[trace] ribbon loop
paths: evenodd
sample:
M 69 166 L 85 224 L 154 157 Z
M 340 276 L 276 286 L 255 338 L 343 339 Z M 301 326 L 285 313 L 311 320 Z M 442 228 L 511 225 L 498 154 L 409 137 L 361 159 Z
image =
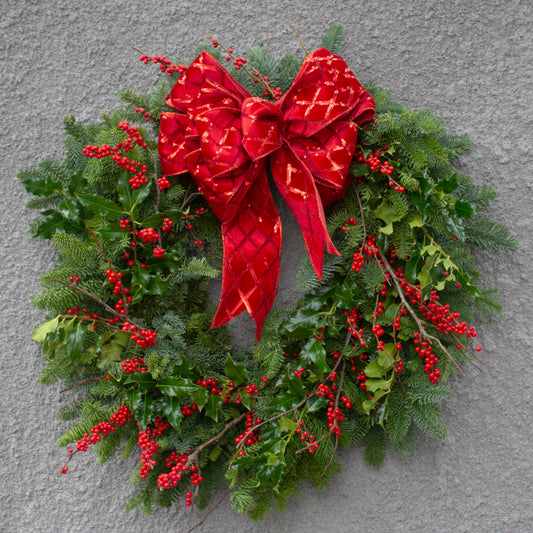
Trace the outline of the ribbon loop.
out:
M 166 112 L 161 114 L 159 152 L 162 174 L 168 176 L 189 172 L 216 216 L 221 220 L 224 251 L 221 298 L 212 326 L 220 326 L 247 309 L 256 323 L 256 335 L 259 340 L 264 321 L 274 301 L 278 284 L 281 246 L 281 225 L 268 185 L 265 162 L 268 155 L 275 183 L 299 223 L 309 255 L 317 276 L 321 279 L 325 246 L 329 253 L 338 254 L 327 232 L 324 207 L 344 195 L 350 182 L 348 171 L 356 148 L 358 124 L 371 119 L 375 110 L 374 101 L 357 80 L 342 58 L 320 48 L 306 57 L 291 87 L 279 101 L 271 102 L 252 96 L 206 51 L 201 53 L 176 83 L 165 101 L 180 113 Z

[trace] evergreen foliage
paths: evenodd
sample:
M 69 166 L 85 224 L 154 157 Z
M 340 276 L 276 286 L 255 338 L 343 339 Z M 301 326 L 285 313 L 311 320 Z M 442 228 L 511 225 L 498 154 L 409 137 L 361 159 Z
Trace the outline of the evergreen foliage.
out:
M 40 212 L 31 226 L 33 235 L 54 242 L 60 264 L 40 278 L 43 290 L 32 302 L 48 313 L 46 321 L 33 332 L 33 339 L 42 346 L 46 361 L 39 379 L 46 386 L 61 380 L 72 390 L 73 403 L 59 412 L 62 419 L 76 422 L 57 443 L 67 447 L 93 433 L 98 424 L 112 420 L 122 405 L 132 416 L 120 423 L 94 447 L 101 463 L 120 451 L 123 459 L 136 452 L 140 430 L 152 444 L 143 448 L 142 467 L 132 478 L 139 491 L 126 506 L 149 513 L 158 505 L 166 507 L 183 498 L 186 490 L 201 509 L 207 506 L 216 487 L 224 484 L 231 489 L 230 502 L 235 509 L 259 520 L 270 507 L 285 508 L 287 497 L 297 495 L 299 485 L 309 480 L 319 489 L 340 468 L 337 447 L 359 445 L 367 462 L 377 466 L 383 461 L 388 443 L 399 455 L 410 455 L 419 430 L 439 440 L 447 435 L 438 404 L 451 394 L 445 380 L 462 363 L 475 359 L 475 331 L 461 321 L 500 311 L 494 289 L 479 289 L 476 284 L 481 277 L 471 250 L 514 251 L 519 244 L 505 227 L 482 214 L 496 197 L 492 187 L 474 185 L 467 175 L 457 172 L 451 163 L 470 148 L 470 140 L 447 134 L 444 122 L 427 110 L 413 111 L 389 99 L 388 92 L 371 83 L 366 86 L 376 101 L 376 119 L 360 129 L 356 156 L 351 167 L 353 182 L 345 197 L 327 210 L 328 229 L 341 256 L 326 254 L 321 282 L 306 257 L 297 277 L 303 296 L 294 309 L 272 309 L 264 327 L 261 340 L 250 351 L 234 348 L 227 327 L 211 329 L 214 307 L 209 298 L 209 283 L 221 273 L 221 229 L 188 175 L 170 178 L 170 189 L 159 189 L 156 152 L 159 117 L 176 76 L 164 76 L 150 94 L 139 95 L 129 88 L 118 93 L 126 107 L 87 127 L 66 116 L 66 155 L 63 161 L 47 159 L 18 175 L 27 191 L 36 197 L 27 206 Z M 147 184 L 131 189 L 129 172 L 106 157 L 89 159 L 84 153 L 85 146 L 120 145 L 127 137 L 120 125 L 123 120 L 136 121 L 147 146 L 134 145 L 127 158 L 146 166 Z M 247 51 L 248 63 L 286 92 L 302 62 L 292 53 L 277 61 L 260 44 Z M 343 27 L 336 23 L 325 34 L 322 45 L 334 53 L 341 53 Z M 185 456 L 182 480 L 174 487 L 158 486 L 181 455 Z M 237 70 L 234 76 L 254 94 L 263 97 L 263 90 Z M 140 236 L 148 228 L 156 235 L 153 243 Z M 379 158 L 380 169 L 372 171 L 369 158 Z M 142 108 L 150 115 L 148 123 L 134 108 Z M 201 484 L 191 486 L 194 474 L 201 474 Z M 164 247 L 164 257 L 154 255 L 155 247 Z M 144 342 L 157 331 L 157 344 Z

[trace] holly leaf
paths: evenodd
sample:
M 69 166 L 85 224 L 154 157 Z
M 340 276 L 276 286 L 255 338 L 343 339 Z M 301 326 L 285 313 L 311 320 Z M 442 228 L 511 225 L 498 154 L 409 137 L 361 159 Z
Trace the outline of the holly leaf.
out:
M 163 280 L 160 275 L 154 275 L 148 270 L 144 268 L 139 264 L 137 262 L 132 269 L 132 274 L 131 285 L 135 291 L 133 298 L 133 303 L 138 302 L 145 294 L 154 295 L 160 295 L 164 293 L 168 285 L 168 281 Z
M 219 418 L 223 405 L 222 401 L 217 394 L 208 394 L 208 398 L 205 407 L 205 411 L 206 415 L 213 419 L 216 422 L 218 422 Z
M 165 397 L 160 400 L 160 405 L 162 410 L 171 426 L 178 431 L 179 431 L 180 422 L 183 417 L 180 404 L 179 399 L 175 397 Z
M 201 387 L 191 393 L 190 397 L 191 395 L 192 402 L 197 404 L 199 410 L 200 410 L 206 405 L 208 398 L 208 392 L 206 388 Z
M 365 163 L 361 162 L 357 162 L 351 165 L 349 172 L 354 175 L 358 177 L 361 176 L 366 176 L 370 174 L 370 170 L 369 166 Z
M 76 197 L 85 208 L 94 213 L 106 217 L 114 217 L 122 215 L 123 211 L 115 202 L 97 195 L 84 193 L 78 193 Z
M 140 222 L 140 225 L 144 227 L 151 227 L 156 228 L 162 225 L 165 218 L 171 219 L 174 224 L 179 222 L 183 216 L 183 212 L 177 209 L 171 209 L 173 210 L 168 210 L 163 213 L 155 213 Z
M 154 401 L 148 392 L 142 393 L 140 404 L 136 412 L 136 417 L 140 427 L 142 429 L 145 431 L 147 427 L 153 419 L 154 411 Z
M 70 194 L 74 195 L 82 186 L 86 184 L 86 179 L 82 170 L 69 178 L 67 187 Z
M 129 174 L 124 172 L 119 180 L 118 185 L 119 199 L 125 212 L 132 212 L 136 206 L 147 198 L 150 192 L 150 182 L 132 190 L 129 180 Z
M 42 343 L 46 338 L 48 334 L 56 330 L 59 324 L 59 316 L 56 317 L 43 323 L 42 325 L 34 329 L 32 336 L 32 340 L 38 343 Z
M 456 215 L 462 218 L 471 218 L 474 213 L 474 209 L 472 205 L 468 202 L 464 201 L 456 201 L 454 207 Z
M 82 354 L 84 350 L 85 334 L 86 333 L 81 321 L 77 321 L 73 328 L 68 331 L 67 336 L 66 348 L 68 354 L 72 361 L 77 358 Z
M 143 391 L 153 391 L 157 383 L 149 372 L 143 372 L 141 373 L 137 373 L 130 376 L 128 378 L 125 382 L 125 384 L 134 384 L 138 385 L 138 390 Z
M 313 364 L 320 370 L 324 372 L 330 371 L 326 361 L 327 354 L 323 342 L 318 340 L 315 338 L 311 338 L 302 349 L 300 353 L 300 358 L 303 363 L 308 364 Z
M 36 230 L 35 235 L 49 240 L 55 233 L 63 233 L 69 229 L 70 225 L 69 221 L 57 211 L 50 210 L 44 213 L 43 212 L 44 217 L 40 220 Z
M 457 173 L 455 173 L 449 178 L 444 178 L 440 180 L 437 184 L 435 188 L 437 191 L 441 191 L 445 193 L 450 193 L 457 189 L 458 185 L 457 177 Z
M 301 339 L 306 338 L 315 330 L 322 325 L 324 315 L 318 312 L 318 309 L 309 308 L 305 308 L 300 310 L 286 322 L 285 329 L 290 333 L 293 338 Z M 320 309 L 323 305 L 319 304 L 318 308 Z
M 248 372 L 244 365 L 240 364 L 235 364 L 230 354 L 228 354 L 224 368 L 225 375 L 238 386 L 247 382 L 248 380 Z
M 195 384 L 189 379 L 181 377 L 174 377 L 170 376 L 162 379 L 157 383 L 157 387 L 164 395 L 179 397 L 188 395 L 196 391 L 201 387 Z
M 406 280 L 411 283 L 414 283 L 417 278 L 419 272 L 424 260 L 419 251 L 415 250 L 411 255 L 409 259 L 406 264 L 405 270 L 404 272 Z

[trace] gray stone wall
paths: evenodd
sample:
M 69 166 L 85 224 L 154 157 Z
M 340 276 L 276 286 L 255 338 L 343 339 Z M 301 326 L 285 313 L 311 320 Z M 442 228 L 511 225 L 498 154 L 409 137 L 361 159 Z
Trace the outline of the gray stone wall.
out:
M 46 156 L 62 156 L 62 117 L 69 113 L 86 122 L 98 120 L 101 110 L 117 107 L 116 90 L 125 86 L 147 90 L 156 78 L 155 67 L 141 65 L 133 48 L 187 60 L 208 29 L 240 52 L 260 40 L 277 56 L 300 46 L 286 21 L 294 23 L 309 49 L 317 46 L 325 29 L 335 20 L 345 24 L 345 59 L 362 82 L 373 79 L 390 90 L 393 98 L 413 108 L 429 108 L 446 119 L 450 131 L 473 138 L 474 148 L 461 165 L 477 182 L 493 185 L 500 195 L 490 214 L 507 224 L 520 239 L 522 249 L 511 257 L 480 253 L 487 283 L 500 285 L 506 319 L 496 318 L 478 327 L 486 365 L 481 373 L 467 368 L 467 377 L 452 379 L 454 395 L 443 407 L 450 434 L 443 443 L 422 438 L 413 456 L 405 459 L 390 455 L 377 470 L 364 464 L 360 448 L 341 452 L 344 469 L 321 494 L 306 485 L 284 514 L 272 513 L 259 525 L 232 511 L 227 501 L 197 531 L 234 532 L 434 532 L 528 532 L 533 518 L 532 485 L 531 387 L 533 380 L 530 331 L 532 262 L 531 224 L 532 186 L 531 143 L 532 72 L 531 5 L 527 0 L 476 1 L 338 0 L 128 1 L 4 0 L 0 1 L 0 158 L 3 173 L 0 182 L 1 304 L 0 327 L 2 337 L 0 384 L 0 530 L 8 532 L 101 532 L 186 531 L 202 518 L 201 512 L 187 513 L 180 504 L 147 518 L 122 506 L 133 492 L 127 481 L 135 462 L 114 461 L 97 467 L 91 454 L 78 455 L 67 476 L 55 475 L 66 454 L 53 444 L 67 427 L 55 415 L 66 402 L 58 387 L 43 388 L 37 381 L 42 356 L 28 338 L 43 316 L 30 306 L 29 296 L 39 291 L 38 275 L 54 263 L 54 253 L 46 243 L 31 240 L 26 228 L 30 215 L 23 207 L 28 199 L 15 174 Z M 284 247 L 283 300 L 294 298 L 294 267 L 303 249 L 296 236 L 294 246 Z M 250 326 L 244 321 L 236 326 L 237 341 Z

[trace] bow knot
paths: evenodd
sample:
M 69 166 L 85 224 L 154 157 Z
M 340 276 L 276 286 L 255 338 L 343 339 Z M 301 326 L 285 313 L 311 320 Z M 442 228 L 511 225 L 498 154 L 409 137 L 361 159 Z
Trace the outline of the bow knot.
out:
M 281 127 L 282 114 L 280 108 L 276 105 L 263 99 L 256 97 L 251 97 L 246 99 L 243 103 L 241 111 L 241 123 L 243 138 L 242 143 L 245 150 L 249 156 L 253 161 L 263 158 L 280 148 L 282 144 Z
M 268 184 L 266 169 L 267 155 L 275 183 L 299 223 L 310 259 L 319 280 L 322 276 L 324 248 L 330 253 L 338 254 L 327 232 L 323 208 L 343 196 L 350 182 L 348 172 L 356 146 L 358 125 L 374 116 L 374 101 L 357 80 L 342 58 L 320 48 L 306 57 L 292 85 L 284 96 L 274 103 L 252 96 L 207 52 L 202 52 L 175 84 L 165 102 L 178 111 L 161 113 L 159 152 L 163 176 L 169 176 L 189 172 L 216 216 L 221 220 L 224 251 L 221 300 L 212 327 L 223 325 L 246 309 L 256 323 L 257 339 L 277 292 L 281 244 L 281 225 Z

